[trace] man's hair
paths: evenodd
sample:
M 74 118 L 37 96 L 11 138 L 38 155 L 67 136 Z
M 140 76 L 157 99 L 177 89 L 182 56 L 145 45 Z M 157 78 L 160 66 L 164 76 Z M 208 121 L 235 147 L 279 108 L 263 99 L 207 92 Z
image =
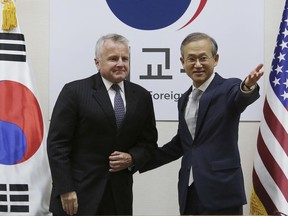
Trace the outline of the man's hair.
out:
M 214 38 L 204 33 L 199 32 L 195 32 L 190 34 L 182 41 L 180 49 L 181 54 L 182 58 L 184 54 L 183 48 L 184 50 L 184 46 L 191 42 L 193 42 L 201 40 L 210 40 L 211 42 L 212 47 L 211 50 L 212 56 L 216 55 L 218 51 L 218 47 L 217 43 Z
M 128 39 L 123 36 L 118 34 L 112 33 L 113 34 L 108 34 L 103 36 L 99 38 L 96 44 L 95 51 L 95 57 L 96 59 L 100 58 L 100 57 L 102 53 L 104 42 L 107 40 L 112 40 L 113 42 L 122 43 L 128 45 L 129 43 Z

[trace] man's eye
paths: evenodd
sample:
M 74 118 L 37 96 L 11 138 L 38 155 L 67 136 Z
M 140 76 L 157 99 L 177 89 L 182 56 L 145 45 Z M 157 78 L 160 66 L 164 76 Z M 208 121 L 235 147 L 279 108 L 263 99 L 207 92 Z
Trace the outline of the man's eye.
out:
M 194 58 L 189 58 L 188 61 L 191 62 L 196 62 L 198 60 Z
M 114 62 L 118 61 L 118 58 L 110 58 L 109 60 Z

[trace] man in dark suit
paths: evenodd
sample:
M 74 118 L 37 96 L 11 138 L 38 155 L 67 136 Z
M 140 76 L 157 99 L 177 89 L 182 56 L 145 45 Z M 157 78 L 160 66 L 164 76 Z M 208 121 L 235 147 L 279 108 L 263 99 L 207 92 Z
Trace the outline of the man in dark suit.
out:
M 246 202 L 243 177 L 238 146 L 238 129 L 240 116 L 247 106 L 254 102 L 259 96 L 259 88 L 257 82 L 263 74 L 262 68 L 262 64 L 258 65 L 243 81 L 237 78 L 226 79 L 214 72 L 214 68 L 218 65 L 219 56 L 217 52 L 218 46 L 215 40 L 206 34 L 202 33 L 192 33 L 185 38 L 181 45 L 181 62 L 187 74 L 192 79 L 192 85 L 183 95 L 179 100 L 178 104 L 179 116 L 179 123 L 177 133 L 172 140 L 157 150 L 153 159 L 145 167 L 140 170 L 141 172 L 158 167 L 182 157 L 181 168 L 179 172 L 179 178 L 178 187 L 180 211 L 181 214 L 199 215 L 235 215 L 242 214 L 243 210 L 243 206 Z M 198 102 L 191 103 L 192 99 L 192 93 L 200 90 L 200 98 Z M 190 108 L 195 111 L 192 116 L 189 113 Z M 196 119 L 196 124 L 192 124 L 193 119 Z
M 153 105 L 151 95 L 148 91 L 138 85 L 125 80 L 129 72 L 129 52 L 128 41 L 125 37 L 115 34 L 110 34 L 102 37 L 97 41 L 95 53 L 95 62 L 99 72 L 91 77 L 71 82 L 64 86 L 56 102 L 52 116 L 47 141 L 47 148 L 53 183 L 53 187 L 51 196 L 50 211 L 55 215 L 132 215 L 132 176 L 135 170 L 140 169 L 149 159 L 153 149 L 157 147 L 157 133 Z M 114 102 L 117 92 L 111 87 L 116 83 L 120 88 L 120 93 L 125 113 L 124 120 L 116 124 L 116 101 Z

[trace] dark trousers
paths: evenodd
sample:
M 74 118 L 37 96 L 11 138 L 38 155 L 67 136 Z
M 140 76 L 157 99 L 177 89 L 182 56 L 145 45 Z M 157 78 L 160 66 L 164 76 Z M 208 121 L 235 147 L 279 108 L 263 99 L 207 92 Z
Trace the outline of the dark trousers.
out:
M 200 201 L 197 193 L 195 189 L 195 185 L 193 184 L 190 186 L 189 187 L 187 196 L 186 207 L 184 213 L 184 215 L 243 215 L 243 206 L 238 206 L 231 208 L 227 208 L 220 210 L 209 210 L 205 209 Z
M 116 205 L 114 199 L 114 198 L 110 181 L 108 181 L 106 186 L 105 191 L 98 209 L 98 211 L 97 215 L 118 215 Z

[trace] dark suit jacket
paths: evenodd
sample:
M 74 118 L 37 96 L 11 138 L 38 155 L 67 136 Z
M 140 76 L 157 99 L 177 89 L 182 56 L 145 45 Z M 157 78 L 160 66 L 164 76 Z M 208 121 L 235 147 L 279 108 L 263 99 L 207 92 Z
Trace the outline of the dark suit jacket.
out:
M 185 120 L 185 109 L 192 87 L 180 98 L 178 103 L 179 115 L 179 122 L 177 134 L 170 142 L 157 150 L 153 159 L 149 164 L 140 170 L 142 172 L 166 164 L 183 156 L 179 173 L 179 180 L 178 185 L 180 212 L 182 215 L 185 209 L 190 169 L 192 165 L 193 168 L 194 184 L 200 199 L 206 209 L 217 210 L 242 205 L 246 203 L 246 198 L 244 188 L 244 184 L 239 152 L 238 147 L 238 130 L 240 115 L 248 105 L 254 102 L 259 96 L 259 86 L 250 94 L 245 94 L 241 92 L 240 87 L 241 80 L 236 78 L 224 79 L 216 73 L 215 77 L 200 99 L 197 123 L 194 141 L 191 136 Z
M 59 95 L 53 111 L 47 141 L 47 147 L 53 183 L 50 207 L 51 212 L 60 215 L 64 215 L 61 204 L 60 198 L 60 194 L 73 191 L 77 192 L 79 208 L 78 213 L 82 215 L 95 215 L 97 211 L 98 205 L 103 195 L 106 183 L 110 179 L 116 203 L 119 213 L 125 215 L 132 214 L 132 185 L 133 181 L 132 176 L 133 172 L 126 170 L 114 173 L 109 173 L 109 155 L 114 151 L 128 152 L 132 155 L 135 165 L 135 169 L 141 168 L 149 159 L 151 155 L 152 149 L 156 147 L 157 137 L 157 133 L 151 94 L 146 90 L 140 86 L 124 80 L 125 95 L 126 99 L 126 113 L 124 121 L 121 128 L 117 129 L 114 111 L 107 91 L 99 73 L 88 78 L 76 81 L 66 84 Z

